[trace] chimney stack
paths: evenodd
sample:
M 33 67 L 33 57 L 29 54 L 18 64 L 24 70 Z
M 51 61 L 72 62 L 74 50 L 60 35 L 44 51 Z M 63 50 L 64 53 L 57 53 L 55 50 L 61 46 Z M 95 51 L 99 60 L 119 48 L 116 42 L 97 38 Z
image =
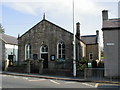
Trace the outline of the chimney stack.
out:
M 99 36 L 99 30 L 96 30 L 96 35 Z
M 78 23 L 80 22 L 76 23 L 76 35 L 79 39 L 80 37 L 80 23 Z
M 108 20 L 108 10 L 103 10 L 102 13 L 102 17 L 103 21 L 106 20 Z
M 96 39 L 96 43 L 99 44 L 99 30 L 96 30 L 96 37 L 97 35 Z

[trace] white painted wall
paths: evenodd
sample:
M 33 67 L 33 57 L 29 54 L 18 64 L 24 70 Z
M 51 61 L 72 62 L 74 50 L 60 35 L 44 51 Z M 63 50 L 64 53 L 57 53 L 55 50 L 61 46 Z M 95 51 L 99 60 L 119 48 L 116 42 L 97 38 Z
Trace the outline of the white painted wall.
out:
M 86 46 L 83 42 L 79 42 L 81 43 L 82 51 L 82 57 L 86 57 Z
M 14 52 L 15 55 L 14 61 L 17 61 L 18 57 L 18 46 L 17 45 L 5 44 L 6 52 L 6 58 L 8 58 L 8 55 L 13 55 Z

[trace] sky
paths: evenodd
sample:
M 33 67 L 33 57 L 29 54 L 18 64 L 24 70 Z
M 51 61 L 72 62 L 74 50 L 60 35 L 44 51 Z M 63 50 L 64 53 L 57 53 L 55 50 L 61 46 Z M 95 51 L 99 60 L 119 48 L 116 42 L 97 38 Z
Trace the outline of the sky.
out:
M 0 4 L 0 22 L 5 30 L 5 33 L 9 35 L 17 37 L 19 33 L 21 35 L 22 35 L 32 27 L 43 19 L 43 15 L 45 12 L 45 15 L 46 19 L 63 28 L 71 32 L 73 32 L 73 0 L 2 0 Z M 118 4 L 119 0 L 74 0 L 74 23 L 80 22 L 80 29 L 81 35 L 94 35 L 96 34 L 96 30 L 99 30 L 100 34 L 101 47 L 102 45 L 103 47 L 102 33 L 102 29 L 101 31 L 102 25 L 102 10 L 108 10 L 109 14 L 109 18 L 118 18 Z M 74 26 L 76 27 L 75 24 Z

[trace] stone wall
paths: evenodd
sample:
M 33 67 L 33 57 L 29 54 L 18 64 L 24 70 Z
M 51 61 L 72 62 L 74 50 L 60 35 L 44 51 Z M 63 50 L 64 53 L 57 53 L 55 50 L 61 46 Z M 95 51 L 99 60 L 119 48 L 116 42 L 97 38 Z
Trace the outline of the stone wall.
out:
M 100 59 L 98 58 L 99 56 L 99 51 L 98 44 L 93 44 L 95 45 L 87 45 L 87 52 L 86 52 L 88 59 L 89 57 L 89 53 L 93 53 L 93 60 Z
M 68 61 L 73 59 L 73 34 L 52 23 L 46 20 L 42 20 L 41 22 L 36 25 L 27 32 L 21 36 L 18 40 L 18 45 L 19 63 L 20 63 L 25 60 L 25 46 L 26 44 L 30 44 L 31 46 L 31 56 L 33 56 L 33 54 L 37 54 L 38 55 L 38 59 L 40 59 L 40 48 L 43 44 L 48 46 L 48 68 L 50 69 L 54 69 L 55 67 L 55 63 L 53 62 L 57 61 L 57 45 L 60 41 L 64 42 L 65 46 L 65 53 L 66 55 L 65 60 Z M 50 57 L 52 56 L 50 55 L 55 55 L 55 61 L 51 61 Z M 73 66 L 69 67 L 69 68 L 73 68 L 71 67 Z

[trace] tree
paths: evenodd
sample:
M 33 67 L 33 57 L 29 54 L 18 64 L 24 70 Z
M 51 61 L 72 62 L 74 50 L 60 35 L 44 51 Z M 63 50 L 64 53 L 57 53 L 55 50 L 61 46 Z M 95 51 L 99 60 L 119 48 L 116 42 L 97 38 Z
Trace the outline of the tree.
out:
M 104 59 L 104 53 L 105 52 L 101 51 L 101 59 Z
M 5 32 L 1 24 L 0 25 L 0 33 L 4 33 Z

